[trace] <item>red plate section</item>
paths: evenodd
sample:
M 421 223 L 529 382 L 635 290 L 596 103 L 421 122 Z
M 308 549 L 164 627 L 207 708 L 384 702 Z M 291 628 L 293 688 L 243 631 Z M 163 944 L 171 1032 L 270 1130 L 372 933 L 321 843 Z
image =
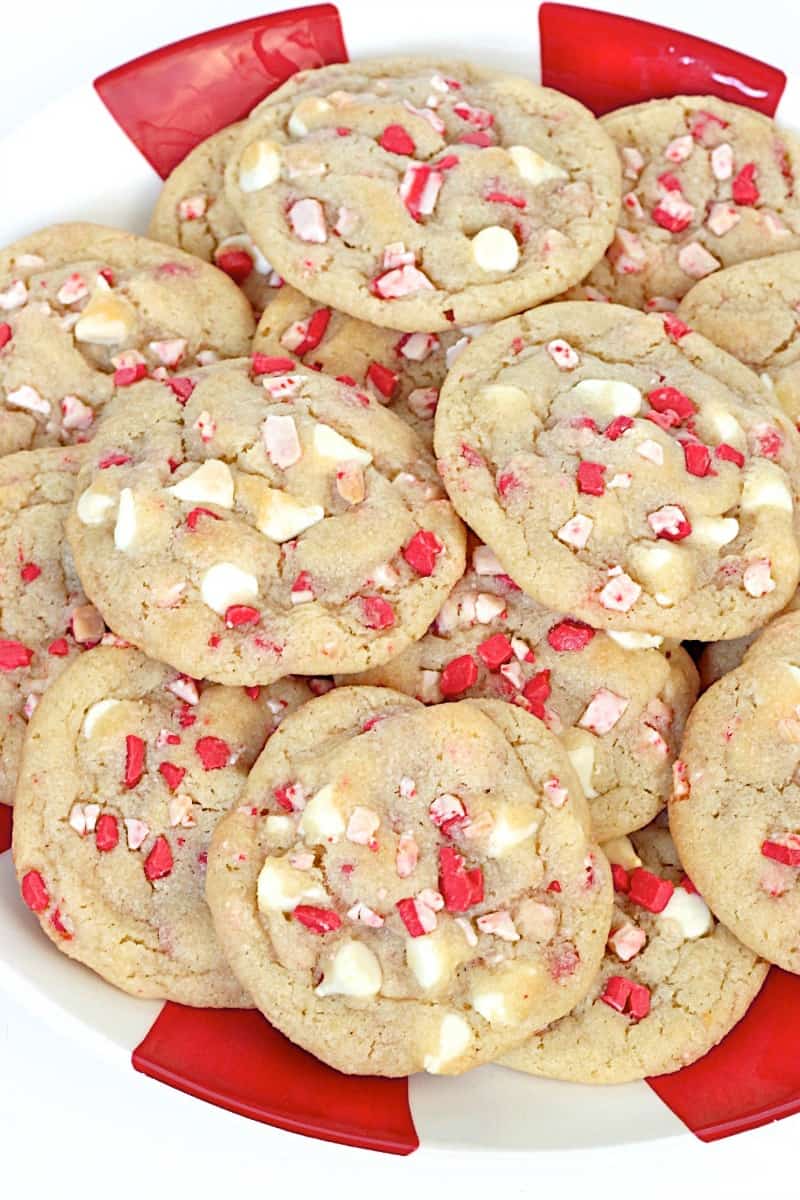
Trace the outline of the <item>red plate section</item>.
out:
M 245 115 L 262 99 L 298 70 L 348 60 L 337 8 L 329 3 L 262 16 L 199 34 L 140 57 L 99 77 L 93 85 L 111 114 L 162 179 L 203 139 Z
M 757 1127 L 800 1111 L 800 1024 L 795 1017 L 800 1011 L 800 978 L 772 967 L 762 990 L 744 1018 L 722 1042 L 698 1062 L 673 1074 L 647 1080 L 650 1086 L 668 1106 L 701 1140 L 709 1142 Z
M 636 19 L 569 5 L 543 3 L 539 11 L 542 75 L 543 83 L 579 99 L 598 115 L 619 107 L 651 99 L 684 94 L 710 94 L 744 105 L 773 116 L 787 81 L 784 72 L 748 56 L 690 35 Z
M 13 824 L 12 815 L 13 811 L 11 807 L 6 805 L 0 805 L 0 853 L 10 849 L 11 845 Z
M 345 1076 L 321 1063 L 276 1032 L 256 1011 L 194 1009 L 168 1003 L 131 1059 L 135 1069 L 187 1093 L 228 1110 L 286 1130 L 337 1143 L 402 1155 L 411 1154 L 419 1145 L 409 1108 L 407 1080 Z

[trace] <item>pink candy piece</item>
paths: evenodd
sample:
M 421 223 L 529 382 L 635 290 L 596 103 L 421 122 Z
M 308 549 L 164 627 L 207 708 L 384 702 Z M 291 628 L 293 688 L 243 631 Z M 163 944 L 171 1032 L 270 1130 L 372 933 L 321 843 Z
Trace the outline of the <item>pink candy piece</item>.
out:
M 578 723 L 582 727 L 599 736 L 605 735 L 616 725 L 626 710 L 630 702 L 628 698 L 621 696 L 606 688 L 600 688 L 594 694 Z

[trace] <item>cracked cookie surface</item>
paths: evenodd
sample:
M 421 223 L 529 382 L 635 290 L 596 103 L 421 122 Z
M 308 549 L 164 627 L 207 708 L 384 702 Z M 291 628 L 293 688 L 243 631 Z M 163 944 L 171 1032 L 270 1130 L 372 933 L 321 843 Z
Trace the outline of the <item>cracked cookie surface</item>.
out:
M 602 955 L 612 905 L 608 863 L 590 839 L 585 802 L 563 749 L 540 721 L 504 703 L 475 700 L 429 708 L 388 689 L 354 687 L 335 690 L 289 717 L 253 768 L 241 803 L 218 827 L 210 849 L 207 895 L 220 938 L 239 979 L 272 1024 L 316 1056 L 345 1072 L 399 1076 L 418 1071 L 458 1073 L 520 1042 L 531 1030 L 569 1010 L 586 991 Z
M 133 995 L 209 1007 L 250 1007 L 220 951 L 203 894 L 208 842 L 219 817 L 240 797 L 249 769 L 284 712 L 311 696 L 305 682 L 289 680 L 256 692 L 197 683 L 129 649 L 98 647 L 79 657 L 49 688 L 30 722 L 14 812 L 13 855 L 23 897 L 56 947 Z
M 436 413 L 435 446 L 442 478 L 457 511 L 495 553 L 509 575 L 535 599 L 555 611 L 567 611 L 594 626 L 685 639 L 707 640 L 744 635 L 764 625 L 794 594 L 800 563 L 796 501 L 800 447 L 797 432 L 755 374 L 671 315 L 644 314 L 621 306 L 567 302 L 544 306 L 500 323 L 474 340 L 459 357 L 444 383 Z
M 50 226 L 0 250 L 0 454 L 91 439 L 100 412 L 117 388 L 149 374 L 165 378 L 202 363 L 249 352 L 254 325 L 249 304 L 228 277 L 194 257 L 126 232 L 82 222 Z
M 142 381 L 111 402 L 81 472 L 68 534 L 84 586 L 113 629 L 148 653 L 188 673 L 225 683 L 260 684 L 294 673 L 317 674 L 364 669 L 392 657 L 424 632 L 464 569 L 465 531 L 441 489 L 431 456 L 410 428 L 366 393 L 314 372 L 297 370 L 294 361 L 258 355 L 194 371 L 182 381 Z
M 740 666 L 719 680 L 701 698 L 690 716 L 681 751 L 670 809 L 670 824 L 683 864 L 715 913 L 750 949 L 784 969 L 800 974 L 800 640 L 800 614 L 794 612 L 772 623 L 748 650 Z
M 763 984 L 769 966 L 719 924 L 684 873 L 669 831 L 658 821 L 648 828 L 606 847 L 616 882 L 612 931 L 603 963 L 589 993 L 568 1016 L 539 1033 L 503 1060 L 505 1065 L 540 1076 L 594 1084 L 620 1083 L 679 1070 L 702 1057 L 742 1018 Z
M 227 196 L 256 244 L 285 279 L 306 295 L 377 325 L 424 332 L 497 319 L 551 297 L 578 280 L 596 262 L 610 240 L 619 208 L 619 169 L 613 143 L 588 111 L 575 100 L 521 78 L 494 73 L 464 62 L 398 58 L 340 64 L 297 75 L 258 106 L 245 123 L 226 170 Z

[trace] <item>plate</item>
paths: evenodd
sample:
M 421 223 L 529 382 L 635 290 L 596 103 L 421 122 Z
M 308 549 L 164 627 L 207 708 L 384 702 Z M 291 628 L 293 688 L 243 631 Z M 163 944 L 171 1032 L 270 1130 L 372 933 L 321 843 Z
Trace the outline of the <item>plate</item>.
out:
M 256 1013 L 192 1009 L 129 998 L 57 952 L 19 898 L 10 855 L 11 811 L 0 807 L 0 983 L 67 1036 L 118 1063 L 120 1073 L 135 1069 L 182 1091 L 249 1118 L 325 1140 L 402 1155 L 424 1146 L 474 1151 L 589 1149 L 693 1134 L 709 1142 L 800 1111 L 800 1028 L 791 1015 L 800 1005 L 800 979 L 775 969 L 742 1023 L 701 1061 L 671 1076 L 613 1087 L 592 1087 L 539 1080 L 489 1065 L 459 1078 L 417 1076 L 405 1081 L 342 1076 L 288 1042 Z M 281 11 L 198 34 L 111 69 L 33 117 L 0 143 L 8 187 L 0 220 L 2 243 L 60 219 L 91 219 L 144 232 L 162 178 L 198 141 L 240 117 L 295 70 L 363 55 L 409 50 L 470 57 L 536 77 L 581 99 L 598 113 L 650 97 L 709 92 L 754 107 L 800 129 L 800 80 L 789 85 L 782 69 L 688 34 L 622 16 L 548 2 L 539 6 L 539 53 L 533 7 L 513 6 L 530 20 L 524 36 L 509 37 L 509 26 L 496 20 L 487 28 L 483 6 L 461 6 L 456 34 L 450 27 L 446 5 L 434 7 L 412 43 L 393 44 L 375 7 L 353 2 Z M 731 35 L 746 44 L 747 29 L 731 10 L 726 19 Z M 775 60 L 781 59 L 781 40 L 775 31 Z

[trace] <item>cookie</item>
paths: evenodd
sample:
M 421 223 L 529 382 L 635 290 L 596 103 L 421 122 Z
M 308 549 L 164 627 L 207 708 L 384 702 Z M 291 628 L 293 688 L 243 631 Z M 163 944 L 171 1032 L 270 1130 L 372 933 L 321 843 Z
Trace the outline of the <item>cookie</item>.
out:
M 584 299 L 609 300 L 639 308 L 670 311 L 697 281 L 724 267 L 800 248 L 800 144 L 795 136 L 753 110 L 709 96 L 680 96 L 633 105 L 607 114 L 600 123 L 617 145 L 624 179 L 620 223 L 604 258 L 592 269 L 577 294 Z
M 796 504 L 800 440 L 789 420 L 771 405 L 768 393 L 755 374 L 669 315 L 646 315 L 620 306 L 567 302 L 542 307 L 494 326 L 464 350 L 445 380 L 436 414 L 435 445 L 443 480 L 456 509 L 498 558 L 509 575 L 538 602 L 598 627 L 698 640 L 738 637 L 762 626 L 787 603 L 796 588 L 799 564 Z
M 749 648 L 763 631 L 759 630 L 742 638 L 709 643 L 703 649 L 698 660 L 698 666 L 701 686 L 704 690 L 726 674 L 739 666 Z M 800 609 L 800 593 L 796 592 L 783 612 L 788 613 Z
M 432 458 L 410 427 L 364 392 L 314 372 L 294 370 L 294 361 L 257 355 L 191 372 L 181 380 L 143 381 L 117 395 L 108 408 L 80 475 L 68 533 L 84 588 L 117 634 L 186 674 L 231 684 L 267 684 L 287 674 L 322 674 L 360 670 L 387 660 L 423 634 L 464 569 L 464 530 L 440 488 Z
M 46 228 L 0 251 L 0 453 L 89 440 L 95 431 L 97 415 L 114 391 L 150 373 L 165 378 L 201 363 L 248 352 L 254 325 L 249 304 L 228 278 L 196 258 L 132 234 L 78 221 Z
M 307 366 L 335 377 L 343 377 L 369 392 L 377 402 L 388 406 L 417 432 L 429 448 L 432 444 L 434 416 L 440 388 L 449 367 L 474 334 L 483 330 L 482 326 L 439 333 L 403 333 L 372 325 L 316 303 L 288 285 L 283 285 L 260 320 L 253 345 L 254 351 L 277 356 L 292 355 Z
M 683 870 L 667 829 L 657 822 L 628 839 L 604 848 L 611 862 L 615 883 L 615 908 L 605 959 L 589 993 L 570 1014 L 539 1033 L 503 1060 L 505 1065 L 539 1076 L 592 1084 L 621 1083 L 676 1071 L 704 1056 L 743 1017 L 764 982 L 769 967 L 715 920 Z
M 101 647 L 79 657 L 49 688 L 31 720 L 21 768 L 14 817 L 13 854 L 23 898 L 57 947 L 130 994 L 210 1007 L 249 1007 L 222 955 L 203 896 L 208 843 L 218 819 L 240 797 L 250 767 L 283 714 L 312 695 L 303 681 L 285 680 L 269 689 L 234 689 L 201 684 L 131 650 Z
M 286 720 L 251 772 L 242 802 L 218 827 L 209 854 L 207 893 L 217 932 L 242 985 L 272 1024 L 317 1057 L 344 1072 L 398 1076 L 420 1071 L 459 1073 L 521 1042 L 532 1031 L 570 1009 L 585 993 L 599 964 L 609 926 L 611 891 L 608 863 L 587 836 L 585 802 L 563 749 L 542 723 L 508 704 L 475 700 L 429 708 L 386 688 L 341 688 L 311 702 Z
M 515 703 L 540 719 L 562 740 L 589 803 L 594 834 L 600 843 L 644 826 L 666 805 L 685 720 L 698 692 L 697 672 L 686 651 L 650 634 L 601 632 L 580 621 L 546 610 L 517 588 L 488 549 L 480 545 L 473 550 L 471 567 L 450 595 L 428 633 L 391 662 L 356 677 L 352 682 L 391 687 L 429 703 L 483 697 Z
M 749 649 L 740 665 L 707 690 L 691 713 L 678 762 L 670 808 L 670 825 L 685 868 L 718 918 L 754 952 L 789 971 L 800 973 L 800 740 L 800 614 L 794 612 L 773 623 Z
M 684 298 L 678 314 L 689 325 L 760 374 L 772 389 L 779 403 L 796 425 L 800 416 L 800 251 L 747 262 L 716 273 L 697 283 Z
M 22 452 L 0 459 L 0 604 L 0 803 L 12 804 L 26 725 L 48 685 L 79 652 L 95 645 L 105 634 L 104 620 L 83 594 L 64 535 L 64 522 L 70 507 L 83 451 L 78 447 Z
M 280 278 L 244 231 L 242 223 L 226 198 L 224 187 L 224 173 L 227 160 L 241 127 L 239 123 L 227 127 L 203 141 L 170 173 L 160 194 L 150 221 L 148 235 L 155 240 L 173 245 L 205 261 L 213 263 L 241 287 L 258 315 L 276 294 L 281 282 Z
M 575 100 L 521 78 L 489 71 L 464 62 L 399 57 L 336 65 L 297 74 L 256 108 L 245 123 L 226 169 L 227 196 L 251 237 L 284 279 L 319 303 L 387 328 L 429 332 L 498 319 L 549 298 L 579 280 L 600 257 L 611 238 L 619 210 L 620 172 L 613 143 L 588 111 Z

